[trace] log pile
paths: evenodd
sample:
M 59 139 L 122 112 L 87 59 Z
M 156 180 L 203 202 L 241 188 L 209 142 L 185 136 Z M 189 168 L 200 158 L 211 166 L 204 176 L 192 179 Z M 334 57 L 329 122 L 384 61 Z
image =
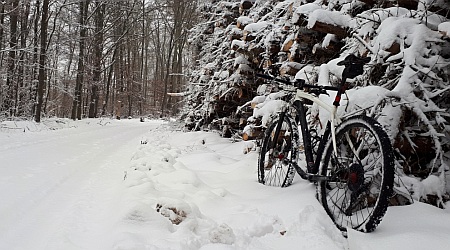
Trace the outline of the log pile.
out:
M 267 121 L 260 112 L 266 96 L 280 92 L 278 86 L 255 77 L 253 73 L 263 71 L 290 79 L 301 78 L 312 84 L 318 84 L 322 69 L 349 53 L 372 56 L 370 67 L 366 67 L 359 86 L 377 85 L 391 91 L 396 86 L 404 71 L 406 50 L 410 45 L 411 37 L 399 37 L 372 51 L 377 46 L 378 28 L 390 17 L 401 19 L 418 19 L 413 21 L 440 35 L 429 39 L 439 41 L 424 48 L 415 63 L 432 61 L 439 55 L 441 60 L 449 63 L 437 70 L 426 65 L 411 65 L 407 79 L 414 79 L 414 101 L 393 97 L 381 101 L 371 109 L 378 117 L 392 118 L 382 113 L 384 109 L 397 107 L 400 121 L 395 124 L 381 124 L 386 127 L 391 126 L 396 132 L 389 136 L 395 149 L 397 159 L 396 166 L 402 166 L 397 172 L 422 181 L 431 175 L 443 174 L 442 159 L 450 155 L 450 119 L 448 115 L 450 108 L 448 101 L 450 97 L 450 28 L 450 3 L 446 1 L 392 0 L 364 0 L 354 1 L 350 4 L 342 4 L 337 1 L 268 0 L 264 1 L 241 0 L 237 1 L 221 1 L 217 4 L 209 4 L 206 12 L 211 16 L 194 34 L 190 42 L 200 52 L 196 56 L 199 66 L 191 79 L 195 92 L 189 100 L 191 107 L 204 125 L 219 130 L 224 137 L 239 136 L 244 140 L 256 140 L 262 137 Z M 417 198 L 439 205 L 449 196 L 427 194 Z M 405 204 L 410 200 L 394 195 L 391 204 Z M 330 80 L 340 80 L 338 75 L 331 71 L 327 74 Z M 415 184 L 414 190 L 420 190 L 420 181 Z M 441 89 L 433 89 L 438 82 Z M 423 112 L 419 107 L 427 107 Z
M 213 94 L 198 98 L 194 107 L 207 109 L 205 116 L 205 124 L 214 123 L 221 127 L 225 127 L 224 135 L 232 135 L 231 131 L 241 131 L 247 124 L 247 118 L 252 116 L 251 104 L 237 112 L 237 108 L 251 101 L 256 94 L 256 88 L 264 82 L 253 76 L 254 71 L 263 69 L 278 75 L 293 78 L 305 64 L 318 66 L 339 56 L 347 42 L 354 34 L 352 30 L 356 24 L 351 22 L 362 12 L 372 9 L 388 8 L 394 6 L 417 11 L 419 0 L 388 0 L 384 1 L 370 0 L 362 0 L 355 4 L 346 6 L 345 15 L 341 10 L 344 6 L 337 5 L 333 7 L 326 8 L 314 1 L 292 1 L 272 0 L 260 2 L 253 0 L 229 1 L 222 1 L 211 10 L 211 16 L 210 20 L 214 20 L 215 25 L 205 24 L 201 39 L 203 46 L 203 56 L 210 57 L 208 65 L 213 67 L 200 69 L 192 81 L 205 83 Z M 400 44 L 394 42 L 391 47 L 386 49 L 387 54 L 394 55 L 400 52 Z M 255 130 L 242 135 L 244 139 L 253 139 L 261 136 L 261 131 Z M 450 7 L 438 5 L 432 5 L 427 8 L 447 8 L 447 12 L 441 11 L 444 16 L 448 15 Z M 246 63 L 234 63 L 238 57 L 246 58 Z M 225 77 L 218 77 L 214 75 L 218 72 L 228 72 Z M 223 117 L 227 117 L 227 124 L 223 124 Z M 385 70 L 385 66 L 379 65 L 380 69 Z M 378 22 L 375 20 L 364 20 L 368 22 Z M 257 126 L 260 121 L 253 121 Z M 381 71 L 379 78 L 383 75 Z

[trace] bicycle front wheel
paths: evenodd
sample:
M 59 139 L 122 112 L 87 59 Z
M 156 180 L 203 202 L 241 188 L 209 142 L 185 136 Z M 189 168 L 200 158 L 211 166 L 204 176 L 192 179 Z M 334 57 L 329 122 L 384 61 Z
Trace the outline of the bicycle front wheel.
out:
M 364 232 L 372 232 L 380 222 L 387 209 L 388 201 L 392 194 L 394 175 L 394 162 L 393 151 L 388 136 L 379 123 L 373 119 L 365 116 L 357 116 L 343 122 L 336 130 L 337 155 L 335 154 L 331 140 L 327 143 L 326 154 L 319 171 L 321 175 L 326 176 L 326 181 L 319 182 L 318 191 L 319 199 L 327 212 L 339 229 L 345 231 L 349 228 Z
M 280 120 L 280 116 L 276 117 L 270 124 L 266 130 L 265 133 L 262 146 L 259 154 L 258 167 L 258 181 L 264 185 L 282 187 L 288 187 L 292 182 L 295 174 L 295 170 L 291 163 L 297 158 L 297 148 L 296 144 L 298 140 L 298 131 L 294 121 L 290 116 L 286 114 L 281 122 Z M 276 131 L 278 127 L 280 131 Z

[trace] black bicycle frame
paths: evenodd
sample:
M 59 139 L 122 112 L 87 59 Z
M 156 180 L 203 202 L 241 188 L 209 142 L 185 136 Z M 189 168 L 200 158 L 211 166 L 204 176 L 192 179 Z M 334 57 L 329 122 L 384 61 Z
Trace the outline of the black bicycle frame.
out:
M 314 159 L 313 150 L 311 142 L 311 137 L 306 118 L 306 112 L 304 103 L 300 100 L 296 100 L 292 105 L 296 110 L 297 116 L 295 117 L 296 123 L 300 125 L 301 129 L 304 146 L 305 156 L 307 164 L 307 168 L 306 172 L 298 166 L 296 158 L 291 162 L 299 175 L 304 179 L 307 179 L 311 181 L 316 181 L 329 180 L 327 176 L 318 175 L 319 168 L 323 153 L 325 149 L 325 145 L 329 138 L 331 133 L 331 122 L 328 121 L 317 150 L 316 159 Z M 337 91 L 333 105 L 337 107 L 340 105 L 341 95 L 347 90 L 348 86 L 346 82 L 346 77 L 343 78 L 339 87 L 322 87 L 326 90 L 333 90 Z M 279 113 L 279 120 L 275 132 L 274 138 L 278 138 L 288 108 Z M 319 86 L 303 84 L 299 87 L 317 88 Z M 264 75 L 257 75 L 267 79 L 272 79 Z M 280 82 L 289 83 L 284 81 L 279 80 Z
M 299 100 L 294 102 L 292 106 L 296 109 L 297 116 L 295 118 L 296 122 L 300 125 L 304 147 L 305 154 L 307 165 L 307 170 L 306 172 L 298 166 L 297 161 L 293 162 L 293 165 L 297 172 L 303 179 L 307 179 L 313 181 L 317 181 L 322 179 L 325 177 L 318 175 L 319 166 L 322 158 L 322 155 L 331 132 L 331 124 L 329 120 L 328 122 L 317 149 L 316 159 L 314 159 L 313 152 L 311 137 L 308 126 L 306 118 L 306 114 L 305 105 Z M 285 114 L 284 115 L 282 111 L 283 118 Z

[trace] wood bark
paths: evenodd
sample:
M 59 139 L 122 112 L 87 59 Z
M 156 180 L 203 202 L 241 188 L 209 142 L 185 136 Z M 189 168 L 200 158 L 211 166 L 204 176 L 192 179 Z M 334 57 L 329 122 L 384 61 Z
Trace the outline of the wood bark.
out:
M 6 84 L 7 88 L 6 92 L 6 96 L 4 104 L 4 111 L 11 116 L 14 114 L 14 107 L 16 100 L 15 95 L 16 97 L 16 89 L 17 89 L 16 85 L 17 83 L 15 78 L 16 70 L 16 52 L 18 49 L 17 45 L 18 41 L 18 26 L 19 4 L 19 0 L 15 0 L 11 2 L 10 19 L 10 38 L 9 43 L 8 62 L 7 77 Z
M 79 37 L 79 50 L 77 71 L 75 91 L 75 95 L 73 100 L 72 109 L 71 119 L 76 120 L 76 119 L 81 120 L 82 112 L 82 88 L 84 79 L 85 63 L 85 50 L 87 33 L 86 20 L 87 19 L 89 0 L 83 0 L 79 2 L 79 22 L 80 26 Z
M 39 58 L 38 84 L 37 104 L 36 108 L 35 121 L 40 123 L 41 118 L 41 114 L 43 102 L 43 97 L 46 77 L 46 73 L 45 66 L 46 58 L 47 38 L 48 18 L 49 4 L 49 0 L 43 0 L 42 12 L 41 25 L 40 51 Z
M 38 84 L 33 83 L 34 80 L 38 80 L 38 76 L 39 66 L 38 62 L 39 54 L 39 31 L 40 9 L 40 2 L 41 1 L 37 0 L 35 6 L 34 18 L 33 31 L 33 57 L 32 61 L 33 65 L 37 65 L 32 68 L 32 73 L 31 77 L 32 79 L 32 84 L 31 84 L 29 89 L 30 93 L 30 100 L 33 104 L 31 108 L 31 114 L 36 115 L 36 108 L 38 101 L 37 102 L 38 96 Z
M 325 33 L 333 34 L 337 36 L 339 38 L 343 38 L 348 36 L 347 30 L 343 27 L 338 26 L 326 23 L 320 22 L 321 21 L 316 21 L 311 29 L 317 31 Z
M 28 53 L 27 46 L 27 40 L 29 31 L 28 22 L 28 17 L 30 13 L 30 2 L 21 2 L 21 9 L 22 11 L 20 17 L 20 46 L 21 50 L 20 53 L 18 69 L 17 80 L 16 100 L 14 109 L 15 113 L 14 115 L 23 116 L 25 111 L 24 109 L 25 107 L 26 90 L 24 89 L 25 67 L 25 63 L 26 57 Z
M 101 74 L 102 70 L 101 68 L 103 45 L 103 32 L 105 5 L 102 1 L 95 1 L 95 31 L 93 49 L 94 49 L 93 68 L 93 76 L 92 81 L 91 94 L 89 106 L 89 112 L 88 117 L 91 118 L 97 117 L 98 106 L 99 98 L 99 87 L 101 83 Z
M 6 2 L 2 1 L 0 3 L 0 67 L 4 66 L 3 65 L 3 63 L 4 51 L 3 53 L 4 47 L 4 28 L 5 22 L 4 24 L 5 16 L 5 3 Z M 0 93 L 1 95 L 1 91 L 0 89 Z

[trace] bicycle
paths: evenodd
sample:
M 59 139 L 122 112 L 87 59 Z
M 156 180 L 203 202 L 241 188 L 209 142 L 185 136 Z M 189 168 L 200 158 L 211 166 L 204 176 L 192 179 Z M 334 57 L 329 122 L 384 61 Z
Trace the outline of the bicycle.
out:
M 362 232 L 371 232 L 378 226 L 387 210 L 389 199 L 393 192 L 394 170 L 394 159 L 393 150 L 387 134 L 376 120 L 364 115 L 359 115 L 347 117 L 339 117 L 336 109 L 340 106 L 341 96 L 349 87 L 347 80 L 363 73 L 363 66 L 368 60 L 351 55 L 337 64 L 345 66 L 341 82 L 338 87 L 306 84 L 304 80 L 289 81 L 258 73 L 258 77 L 276 81 L 294 87 L 291 91 L 287 91 L 292 99 L 282 109 L 266 128 L 258 160 L 258 181 L 265 185 L 286 187 L 292 183 L 296 171 L 302 179 L 317 183 L 317 198 L 335 224 L 340 230 L 345 232 L 349 227 Z M 317 130 L 309 128 L 307 121 L 307 112 L 306 107 L 314 102 L 329 112 L 330 118 L 322 135 L 318 135 Z M 328 94 L 327 91 L 335 91 L 336 95 L 332 106 L 317 98 L 322 94 Z M 305 161 L 299 160 L 299 154 L 303 150 Z M 301 139 L 299 134 L 300 125 Z M 291 112 L 297 115 L 292 116 Z

